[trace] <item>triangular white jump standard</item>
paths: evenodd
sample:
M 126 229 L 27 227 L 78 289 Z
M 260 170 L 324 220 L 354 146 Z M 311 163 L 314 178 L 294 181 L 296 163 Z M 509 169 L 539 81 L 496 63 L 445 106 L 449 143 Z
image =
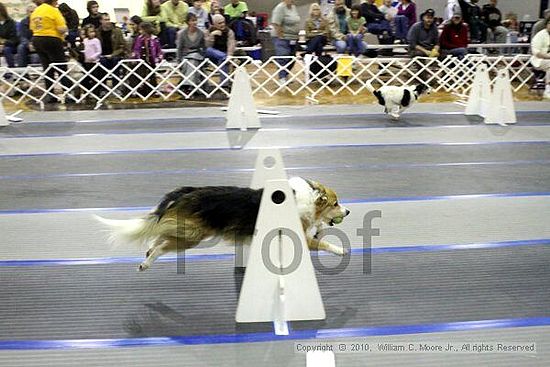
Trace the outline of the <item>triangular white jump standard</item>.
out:
M 251 188 L 256 189 L 263 188 L 266 181 L 271 180 L 287 179 L 287 177 L 282 157 L 280 151 L 277 149 L 260 149 L 256 160 L 254 174 L 250 186 Z
M 239 129 L 244 131 L 250 128 L 260 128 L 261 126 L 258 112 L 252 95 L 252 91 L 250 83 L 250 77 L 244 68 L 241 66 L 236 69 L 235 78 L 229 100 L 226 116 L 226 129 Z
M 271 180 L 266 182 L 257 219 L 255 231 L 250 250 L 250 254 L 240 293 L 236 317 L 236 322 L 274 322 L 275 333 L 279 335 L 288 335 L 287 321 L 304 320 L 318 320 L 325 319 L 326 315 L 307 244 L 292 192 L 287 180 Z
M 508 71 L 504 69 L 498 72 L 492 95 L 490 102 L 488 113 L 484 121 L 487 124 L 499 124 L 503 126 L 507 124 L 514 124 L 517 122 L 513 98 L 511 83 L 509 78 Z
M 5 111 L 1 102 L 0 103 L 0 126 L 7 126 L 10 124 L 7 117 L 5 113 Z
M 253 189 L 259 189 L 264 187 L 267 180 L 276 180 L 281 179 L 286 180 L 287 178 L 281 154 L 278 149 L 260 149 L 256 160 L 254 174 L 250 186 Z M 235 268 L 245 268 L 248 261 L 250 247 L 250 243 L 246 243 L 235 247 L 236 254 L 235 259 Z
M 482 117 L 486 116 L 488 111 L 491 95 L 490 80 L 487 67 L 485 64 L 480 64 L 476 70 L 476 71 L 473 83 L 468 99 L 465 112 L 465 115 L 478 115 Z

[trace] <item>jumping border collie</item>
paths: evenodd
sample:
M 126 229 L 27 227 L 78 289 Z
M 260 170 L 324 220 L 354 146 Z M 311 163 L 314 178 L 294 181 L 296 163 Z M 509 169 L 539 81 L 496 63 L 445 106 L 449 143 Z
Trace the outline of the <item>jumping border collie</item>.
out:
M 152 212 L 141 218 L 122 220 L 115 220 L 94 216 L 110 229 L 110 240 L 115 243 L 148 244 L 145 260 L 139 265 L 138 271 L 147 270 L 158 257 L 169 252 L 176 252 L 192 248 L 207 238 L 216 237 L 238 244 L 247 243 L 253 235 L 263 190 L 228 186 L 208 186 L 204 187 L 182 187 L 166 194 L 160 203 Z M 336 192 L 317 182 L 294 176 L 288 181 L 295 195 L 297 207 L 309 249 L 327 251 L 341 256 L 345 255 L 344 249 L 316 238 L 323 224 L 333 225 L 338 223 L 351 212 L 339 204 Z
M 367 88 L 378 100 L 379 104 L 385 107 L 384 112 L 390 115 L 393 120 L 398 120 L 402 112 L 416 102 L 421 95 L 429 93 L 429 87 L 424 84 L 419 84 L 413 87 L 411 86 L 383 86 L 376 90 L 370 83 L 367 83 Z

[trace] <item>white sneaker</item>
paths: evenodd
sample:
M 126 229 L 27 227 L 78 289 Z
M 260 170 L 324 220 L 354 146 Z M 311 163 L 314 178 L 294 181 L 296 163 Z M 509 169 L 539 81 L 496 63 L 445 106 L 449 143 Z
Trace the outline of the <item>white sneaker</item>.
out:
M 284 77 L 282 79 L 281 77 L 278 81 L 279 86 L 286 86 L 288 84 L 288 80 Z
M 543 95 L 543 99 L 550 99 L 550 91 L 545 91 Z

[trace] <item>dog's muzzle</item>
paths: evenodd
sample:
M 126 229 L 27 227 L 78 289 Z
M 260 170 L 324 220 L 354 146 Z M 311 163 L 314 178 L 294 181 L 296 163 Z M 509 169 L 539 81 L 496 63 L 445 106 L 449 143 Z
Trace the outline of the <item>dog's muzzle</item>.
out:
M 342 220 L 340 220 L 337 224 L 334 220 L 334 218 L 329 222 L 329 226 L 333 226 L 342 222 Z M 350 211 L 347 209 L 346 208 L 345 214 L 341 217 L 342 219 L 350 214 Z

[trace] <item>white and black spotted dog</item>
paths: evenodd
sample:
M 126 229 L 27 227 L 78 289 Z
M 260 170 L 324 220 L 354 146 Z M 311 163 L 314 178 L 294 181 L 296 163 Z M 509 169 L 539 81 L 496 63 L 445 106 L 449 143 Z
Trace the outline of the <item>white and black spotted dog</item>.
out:
M 374 89 L 370 83 L 367 83 L 367 88 L 378 100 L 379 104 L 385 107 L 384 112 L 390 115 L 393 120 L 398 120 L 402 112 L 416 102 L 421 95 L 429 93 L 429 87 L 424 84 L 419 84 L 415 86 L 383 86 L 378 89 Z

